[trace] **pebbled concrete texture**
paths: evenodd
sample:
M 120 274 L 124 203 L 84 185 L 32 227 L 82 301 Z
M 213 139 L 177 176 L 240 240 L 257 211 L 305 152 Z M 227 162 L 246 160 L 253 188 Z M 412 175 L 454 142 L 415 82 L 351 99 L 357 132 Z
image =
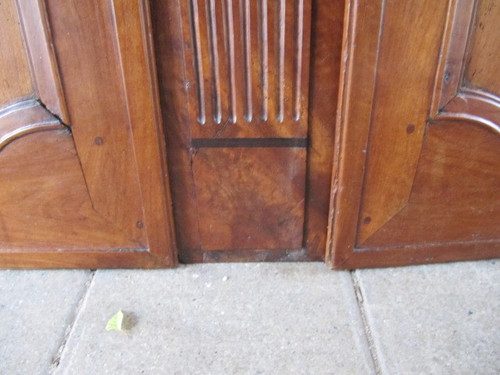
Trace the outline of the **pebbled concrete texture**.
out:
M 65 349 L 60 364 L 54 373 L 61 374 L 334 374 L 370 374 L 374 371 L 349 272 L 332 272 L 322 263 L 276 264 L 217 264 L 184 266 L 177 270 L 155 271 L 97 271 Z M 135 325 L 126 333 L 104 331 L 106 321 L 120 309 L 124 310 Z
M 358 282 L 363 301 L 362 305 L 373 339 L 376 355 L 382 374 L 476 374 L 500 374 L 500 263 L 494 260 L 486 261 L 386 269 L 366 270 L 356 271 L 354 275 Z
M 72 322 L 77 304 L 86 289 L 86 284 L 90 276 L 90 271 L 9 271 L 0 271 L 0 374 L 12 375 L 17 374 L 44 374 L 48 373 L 59 347 L 64 340 L 65 332 Z

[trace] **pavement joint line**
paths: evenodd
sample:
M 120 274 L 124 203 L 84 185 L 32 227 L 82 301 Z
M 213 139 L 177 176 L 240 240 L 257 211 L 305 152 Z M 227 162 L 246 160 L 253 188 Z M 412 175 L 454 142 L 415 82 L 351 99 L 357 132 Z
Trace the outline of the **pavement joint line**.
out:
M 364 329 L 366 340 L 367 340 L 371 358 L 373 362 L 374 368 L 377 375 L 383 375 L 382 370 L 380 362 L 378 356 L 374 340 L 368 320 L 364 304 L 364 299 L 357 274 L 357 271 L 354 270 L 349 272 L 352 280 L 354 290 Z
M 49 369 L 49 374 L 54 374 L 61 362 L 65 353 L 66 345 L 73 331 L 75 324 L 82 312 L 89 295 L 94 282 L 96 270 L 91 270 L 89 278 L 85 284 L 85 288 L 82 293 L 80 298 L 77 303 L 74 311 L 73 316 L 70 322 L 66 328 L 61 344 L 60 344 L 55 356 L 53 358 L 52 363 Z

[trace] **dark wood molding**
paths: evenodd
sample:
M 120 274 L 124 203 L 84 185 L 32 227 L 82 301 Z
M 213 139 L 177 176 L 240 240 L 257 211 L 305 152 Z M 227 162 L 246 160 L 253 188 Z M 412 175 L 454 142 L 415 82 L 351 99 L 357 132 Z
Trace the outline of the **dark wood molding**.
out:
M 375 249 L 357 250 L 351 254 L 344 257 L 338 256 L 337 263 L 332 266 L 337 269 L 349 269 L 383 267 L 392 267 L 419 264 L 426 264 L 443 262 L 462 261 L 493 258 L 498 258 L 500 250 L 500 245 L 498 241 L 491 242 L 435 244 L 426 244 L 422 246 L 415 246 Z
M 326 253 L 329 216 L 330 192 L 334 159 L 337 107 L 339 91 L 339 80 L 341 67 L 344 18 L 344 0 L 312 0 L 311 31 L 311 50 L 310 73 L 308 147 L 306 191 L 306 210 L 304 230 L 305 234 L 303 247 L 307 249 L 308 254 L 311 260 L 324 261 Z
M 266 148 L 270 147 L 301 148 L 307 148 L 307 138 L 200 138 L 196 138 L 191 140 L 192 147 L 196 149 L 201 148 Z
M 0 263 L 2 268 L 17 269 L 17 268 L 28 269 L 48 269 L 71 268 L 101 269 L 106 268 L 112 269 L 141 268 L 152 269 L 172 267 L 172 264 L 166 260 L 164 256 L 155 255 L 146 251 L 122 251 L 118 250 L 115 252 L 94 250 L 90 251 L 84 247 L 79 250 L 77 248 L 67 252 L 56 251 L 22 252 L 6 252 L 0 251 Z

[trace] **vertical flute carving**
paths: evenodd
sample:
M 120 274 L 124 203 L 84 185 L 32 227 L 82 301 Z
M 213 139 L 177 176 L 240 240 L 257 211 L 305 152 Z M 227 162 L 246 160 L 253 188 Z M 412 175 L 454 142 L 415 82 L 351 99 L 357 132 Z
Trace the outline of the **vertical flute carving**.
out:
M 304 101 L 304 61 L 309 57 L 309 51 L 304 50 L 304 41 L 309 34 L 309 30 L 305 30 L 304 13 L 304 0 L 184 0 L 189 2 L 191 33 L 195 77 L 197 118 L 199 123 L 212 122 L 217 124 L 229 122 L 234 123 L 239 121 L 243 123 L 264 122 L 283 123 L 287 121 L 300 121 L 303 109 Z

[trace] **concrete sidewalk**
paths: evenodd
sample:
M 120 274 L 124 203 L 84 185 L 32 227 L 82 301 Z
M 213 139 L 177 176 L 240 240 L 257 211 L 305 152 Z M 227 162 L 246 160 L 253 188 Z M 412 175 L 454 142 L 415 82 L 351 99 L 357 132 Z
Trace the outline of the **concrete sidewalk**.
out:
M 230 264 L 191 265 L 174 270 L 148 271 L 129 270 L 77 271 L 0 271 L 0 374 L 337 374 L 500 374 L 500 262 L 486 261 L 349 272 L 332 272 L 322 263 Z M 106 323 L 120 308 L 125 312 L 131 326 L 127 333 L 105 330 Z

